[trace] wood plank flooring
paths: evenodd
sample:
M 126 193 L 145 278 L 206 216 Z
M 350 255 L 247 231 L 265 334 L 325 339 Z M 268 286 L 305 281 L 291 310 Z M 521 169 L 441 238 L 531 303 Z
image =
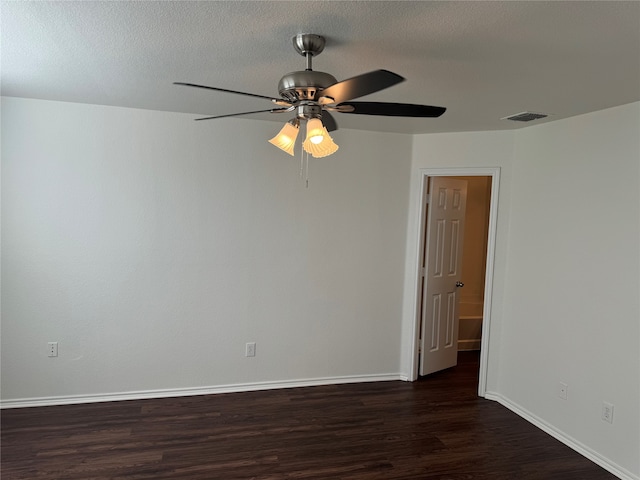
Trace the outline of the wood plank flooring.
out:
M 615 479 L 612 475 L 496 403 L 476 397 L 478 361 L 477 353 L 463 352 L 458 366 L 414 383 L 387 382 L 326 386 L 244 393 L 5 410 L 1 411 L 1 476 L 2 480 L 203 479 L 239 479 L 269 480 L 286 479 L 383 480 L 408 479 L 439 480 L 517 479 L 530 480 L 576 479 L 583 480 Z

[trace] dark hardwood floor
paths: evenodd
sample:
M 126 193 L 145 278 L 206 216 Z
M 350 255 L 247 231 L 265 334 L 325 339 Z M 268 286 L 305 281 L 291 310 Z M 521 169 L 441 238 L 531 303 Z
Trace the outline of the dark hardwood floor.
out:
M 385 382 L 326 386 L 245 393 L 5 410 L 1 411 L 1 476 L 2 480 L 25 479 L 87 480 L 110 479 L 326 479 L 347 480 L 406 479 L 445 480 L 493 479 L 580 480 L 615 479 L 612 475 L 496 403 L 476 397 L 478 360 L 476 353 L 462 353 L 459 366 L 415 382 Z

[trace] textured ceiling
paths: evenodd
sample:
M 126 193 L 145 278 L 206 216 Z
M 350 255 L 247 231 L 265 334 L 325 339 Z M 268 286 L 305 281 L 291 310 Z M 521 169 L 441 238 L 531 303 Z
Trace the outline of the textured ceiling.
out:
M 313 69 L 330 73 L 340 80 L 381 67 L 405 76 L 405 82 L 360 100 L 429 104 L 449 108 L 439 119 L 410 119 L 334 114 L 340 127 L 382 131 L 416 133 L 506 129 L 541 123 L 640 100 L 640 1 L 627 2 L 536 2 L 428 2 L 257 1 L 207 2 L 174 1 L 152 2 L 65 2 L 1 2 L 1 55 L 2 95 L 212 115 L 270 108 L 269 101 L 171 85 L 175 81 L 192 82 L 277 97 L 277 81 L 287 72 L 304 69 L 304 59 L 292 49 L 291 36 L 304 32 L 320 34 L 328 39 L 324 52 L 314 59 Z M 543 112 L 554 115 L 548 119 L 522 124 L 499 119 L 523 111 Z M 251 117 L 282 122 L 289 118 L 280 114 L 262 114 Z

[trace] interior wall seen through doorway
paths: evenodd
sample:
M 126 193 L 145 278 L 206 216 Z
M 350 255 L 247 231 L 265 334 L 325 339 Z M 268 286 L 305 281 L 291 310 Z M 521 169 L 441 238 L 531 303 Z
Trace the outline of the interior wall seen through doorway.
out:
M 481 176 L 458 176 L 453 178 L 467 181 L 467 200 L 462 265 L 462 278 L 465 285 L 460 294 L 460 302 L 459 307 L 460 317 L 458 341 L 460 350 L 476 350 L 480 348 L 482 328 L 482 318 L 485 282 L 491 189 L 491 177 Z

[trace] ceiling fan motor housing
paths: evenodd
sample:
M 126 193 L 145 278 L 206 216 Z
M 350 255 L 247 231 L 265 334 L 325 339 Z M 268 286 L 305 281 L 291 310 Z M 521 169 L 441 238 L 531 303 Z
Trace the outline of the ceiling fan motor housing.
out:
M 278 85 L 279 92 L 282 97 L 292 103 L 303 100 L 312 101 L 316 98 L 316 93 L 338 82 L 335 77 L 325 72 L 304 70 L 306 71 L 298 71 L 289 73 L 281 78 Z

